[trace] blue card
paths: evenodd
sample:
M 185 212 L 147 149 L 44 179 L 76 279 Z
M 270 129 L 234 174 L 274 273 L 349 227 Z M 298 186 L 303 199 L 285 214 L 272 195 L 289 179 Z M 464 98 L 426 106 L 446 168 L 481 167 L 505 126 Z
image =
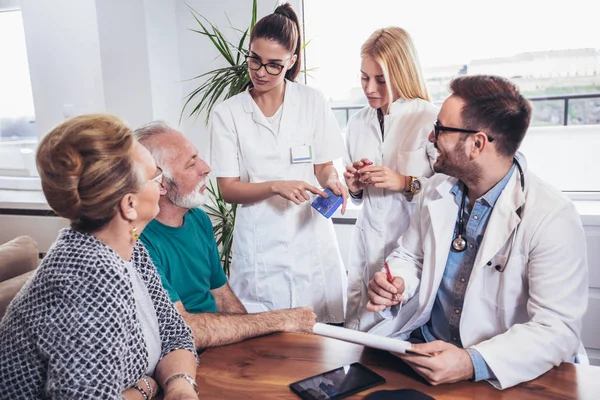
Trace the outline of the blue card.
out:
M 343 202 L 343 198 L 334 194 L 330 189 L 325 189 L 324 191 L 329 197 L 326 198 L 318 195 L 312 203 L 312 207 L 316 209 L 320 213 L 327 218 L 331 217 Z

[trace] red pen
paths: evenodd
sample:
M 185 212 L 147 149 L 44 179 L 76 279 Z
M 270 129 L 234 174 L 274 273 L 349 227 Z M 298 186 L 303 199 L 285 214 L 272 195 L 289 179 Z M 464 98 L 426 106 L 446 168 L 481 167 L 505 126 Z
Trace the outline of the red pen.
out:
M 390 284 L 393 284 L 393 279 L 394 279 L 391 273 L 389 266 L 387 262 L 385 262 L 384 264 L 385 270 L 386 268 L 387 279 Z M 398 300 L 398 298 L 397 294 L 394 294 L 394 299 L 397 300 Z

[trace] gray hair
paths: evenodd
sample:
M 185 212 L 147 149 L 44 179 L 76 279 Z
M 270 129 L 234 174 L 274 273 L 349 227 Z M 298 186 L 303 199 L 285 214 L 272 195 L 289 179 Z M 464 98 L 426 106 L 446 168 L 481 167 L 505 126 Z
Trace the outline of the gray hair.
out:
M 139 143 L 148 149 L 155 161 L 163 170 L 166 176 L 170 177 L 171 175 L 170 171 L 165 164 L 161 148 L 154 143 L 151 139 L 174 130 L 176 130 L 163 121 L 153 121 L 143 125 L 134 130 L 134 134 Z

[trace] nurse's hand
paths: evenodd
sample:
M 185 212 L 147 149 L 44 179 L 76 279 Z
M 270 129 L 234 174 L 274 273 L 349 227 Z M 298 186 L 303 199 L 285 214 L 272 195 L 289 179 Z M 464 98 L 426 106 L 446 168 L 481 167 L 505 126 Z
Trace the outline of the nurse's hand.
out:
M 316 322 L 316 316 L 313 311 L 313 307 L 298 307 L 293 309 L 279 310 L 285 318 L 285 322 L 283 331 L 291 333 L 313 333 L 313 328 Z
M 304 181 L 274 181 L 272 187 L 273 193 L 293 202 L 298 205 L 311 199 L 307 191 L 323 197 L 327 197 L 326 193 Z
M 342 216 L 345 212 L 346 208 L 347 200 L 349 196 L 348 194 L 348 190 L 337 178 L 328 180 L 326 184 L 325 183 L 325 188 L 328 188 L 335 194 L 342 197 L 343 201 L 341 211 Z
M 366 307 L 368 311 L 374 312 L 378 312 L 382 311 L 388 307 L 397 305 L 404 300 L 402 295 L 404 291 L 404 280 L 400 277 L 394 277 L 392 283 L 388 282 L 386 273 L 382 272 L 376 272 L 373 278 L 369 283 L 369 288 L 368 292 L 369 302 Z
M 358 170 L 361 175 L 360 181 L 371 186 L 399 192 L 405 190 L 405 176 L 398 173 L 385 166 L 367 166 Z
M 367 185 L 359 180 L 361 176 L 358 170 L 363 167 L 368 166 L 374 164 L 369 160 L 365 158 L 358 161 L 354 161 L 352 165 L 345 166 L 346 172 L 344 172 L 344 176 L 348 189 L 354 193 L 358 193 L 359 191 L 364 189 Z

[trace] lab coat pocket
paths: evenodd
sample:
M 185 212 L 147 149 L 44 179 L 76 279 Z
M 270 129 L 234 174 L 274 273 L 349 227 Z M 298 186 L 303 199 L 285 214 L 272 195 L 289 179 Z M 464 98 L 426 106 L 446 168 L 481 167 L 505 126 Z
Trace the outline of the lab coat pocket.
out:
M 527 276 L 526 272 L 523 268 L 526 264 L 523 256 L 518 254 L 512 254 L 510 259 L 503 255 L 495 255 L 483 268 L 484 291 L 483 296 L 486 301 L 501 310 L 511 310 L 527 302 L 528 289 Z
M 432 175 L 429 157 L 425 146 L 416 150 L 406 151 L 402 150 L 398 150 L 397 154 L 396 171 L 403 175 L 421 177 L 428 177 Z

